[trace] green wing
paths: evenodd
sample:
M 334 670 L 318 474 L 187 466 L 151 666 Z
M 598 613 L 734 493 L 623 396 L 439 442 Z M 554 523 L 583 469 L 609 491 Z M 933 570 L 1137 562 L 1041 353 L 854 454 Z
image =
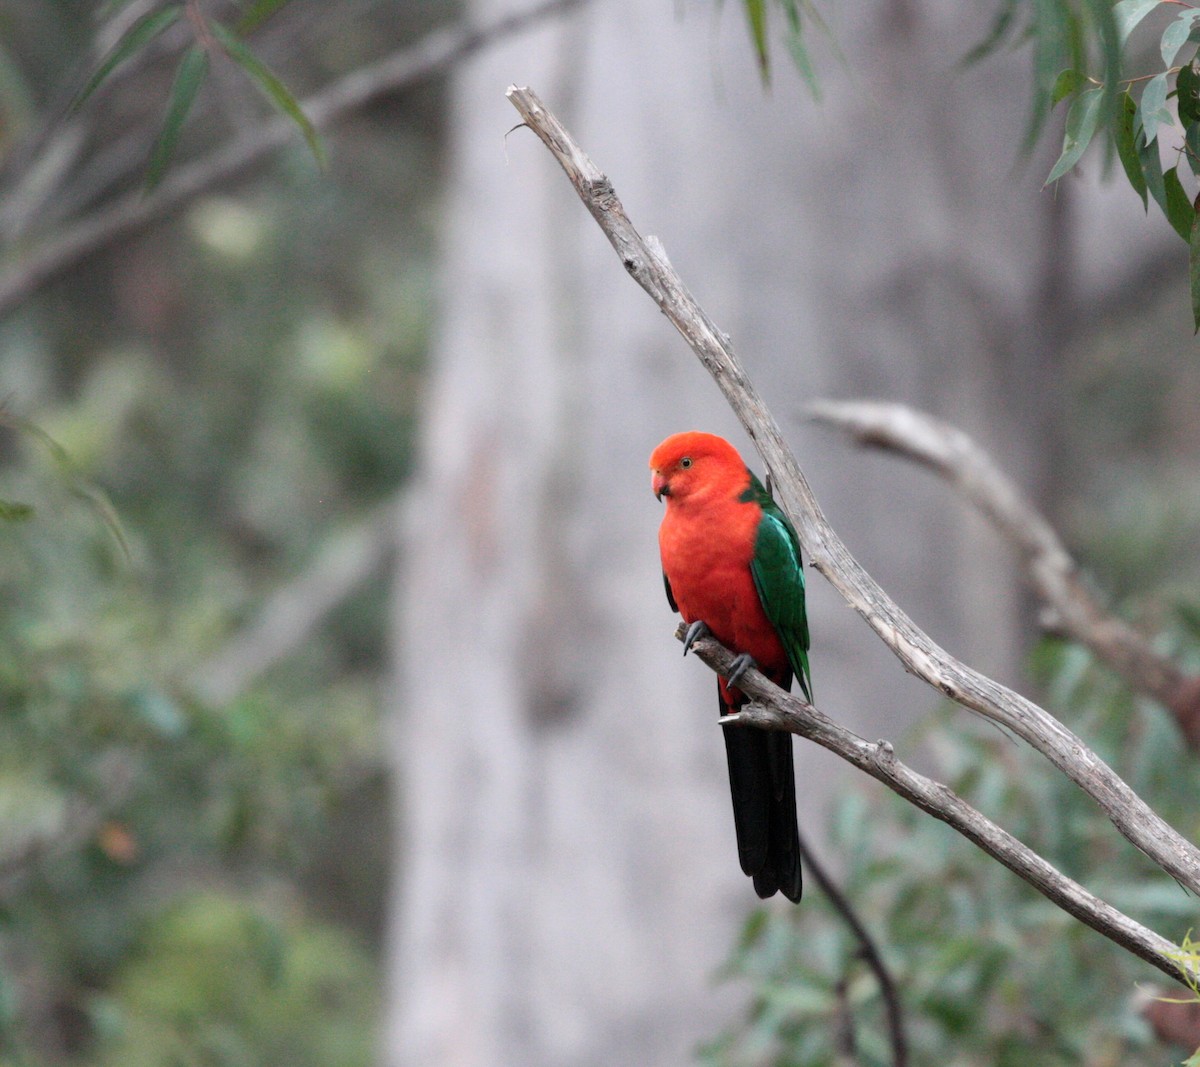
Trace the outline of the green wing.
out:
M 751 471 L 750 484 L 742 496 L 742 500 L 757 502 L 762 510 L 751 566 L 754 583 L 765 612 L 781 640 L 793 669 L 807 698 L 811 701 L 812 688 L 808 656 L 810 641 L 805 602 L 805 583 L 799 539 L 790 522 L 759 481 Z

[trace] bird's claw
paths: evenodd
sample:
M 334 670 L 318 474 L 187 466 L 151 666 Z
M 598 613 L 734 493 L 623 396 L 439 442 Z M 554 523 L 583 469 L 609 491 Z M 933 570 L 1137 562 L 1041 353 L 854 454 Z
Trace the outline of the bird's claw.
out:
M 696 620 L 689 625 L 686 631 L 683 646 L 683 654 L 685 657 L 696 640 L 702 637 L 711 636 L 711 632 L 706 623 L 702 620 Z
M 757 664 L 749 654 L 741 653 L 735 657 L 726 676 L 728 686 L 736 686 L 738 682 L 750 668 L 757 668 Z

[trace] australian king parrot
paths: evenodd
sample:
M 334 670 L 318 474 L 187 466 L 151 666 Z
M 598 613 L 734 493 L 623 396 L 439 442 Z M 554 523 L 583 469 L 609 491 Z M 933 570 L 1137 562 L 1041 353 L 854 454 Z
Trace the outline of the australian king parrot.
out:
M 718 678 L 719 711 L 725 717 L 747 700 L 735 683 L 751 664 L 785 690 L 795 676 L 806 698 L 811 699 L 804 575 L 798 538 L 789 521 L 728 440 L 703 432 L 684 432 L 667 437 L 651 454 L 652 490 L 666 504 L 658 538 L 668 601 L 688 625 L 684 654 L 700 634 L 708 633 L 739 655 L 728 679 Z M 802 885 L 791 738 L 788 733 L 727 725 L 724 735 L 740 865 L 761 898 L 780 892 L 793 901 L 800 901 Z

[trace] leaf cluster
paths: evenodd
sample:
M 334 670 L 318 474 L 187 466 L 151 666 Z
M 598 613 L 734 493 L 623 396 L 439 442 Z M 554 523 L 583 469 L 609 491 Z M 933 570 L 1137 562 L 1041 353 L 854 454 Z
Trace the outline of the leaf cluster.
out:
M 277 110 L 297 126 L 319 166 L 325 166 L 325 149 L 314 127 L 282 80 L 250 48 L 243 39 L 284 6 L 289 0 L 254 0 L 232 27 L 204 15 L 197 0 L 188 0 L 155 9 L 138 18 L 110 49 L 72 101 L 71 110 L 76 110 L 119 69 L 174 26 L 184 21 L 192 27 L 193 43 L 182 52 L 168 97 L 164 120 L 149 157 L 145 181 L 145 191 L 152 191 L 162 179 L 174 155 L 182 130 L 208 74 L 212 55 L 218 52 L 234 62 Z

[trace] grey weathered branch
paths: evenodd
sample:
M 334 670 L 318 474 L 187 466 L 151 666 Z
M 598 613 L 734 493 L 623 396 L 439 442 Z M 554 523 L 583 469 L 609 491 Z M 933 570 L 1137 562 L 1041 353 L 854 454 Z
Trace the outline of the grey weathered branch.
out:
M 788 731 L 813 741 L 870 775 L 934 817 L 949 825 L 1034 887 L 1063 910 L 1178 981 L 1182 981 L 1177 946 L 1096 897 L 954 793 L 949 787 L 918 773 L 899 760 L 888 741 L 869 742 L 841 726 L 801 698 L 779 688 L 754 669 L 740 678 L 738 686 L 752 701 L 722 723 Z M 693 642 L 692 651 L 714 671 L 727 675 L 735 655 L 709 636 Z M 686 634 L 686 625 L 680 624 L 675 635 L 682 641 Z
M 162 217 L 207 190 L 236 177 L 298 135 L 292 120 L 277 116 L 201 158 L 175 168 L 151 196 L 135 190 L 67 225 L 58 235 L 39 243 L 0 272 L 0 317 L 5 316 L 38 289 L 92 253 Z M 352 73 L 301 102 L 301 108 L 317 128 L 325 129 L 380 97 L 447 70 L 450 66 L 505 38 L 523 32 L 542 21 L 584 4 L 587 0 L 548 0 L 525 11 L 514 13 L 483 27 L 460 26 L 431 32 L 414 45 L 402 49 L 380 61 Z
M 1030 584 L 1052 614 L 1053 629 L 1086 646 L 1136 690 L 1152 697 L 1172 712 L 1191 748 L 1200 748 L 1200 709 L 1196 705 L 1198 680 L 1184 674 L 1171 659 L 1161 654 L 1145 636 L 1105 608 L 1086 585 L 1076 564 L 1047 520 L 967 433 L 902 404 L 868 401 L 819 401 L 806 409 L 815 419 L 848 432 L 859 444 L 888 450 L 929 467 L 965 496 L 1017 550 Z
M 1103 760 L 1054 717 L 1033 702 L 954 659 L 921 631 L 854 559 L 829 524 L 775 420 L 734 355 L 729 341 L 691 296 L 658 244 L 643 238 L 630 221 L 609 180 L 530 89 L 511 86 L 506 95 L 529 127 L 552 153 L 631 274 L 675 326 L 716 381 L 758 449 L 775 484 L 780 502 L 796 527 L 814 565 L 899 658 L 904 668 L 959 704 L 1002 725 L 1034 747 L 1096 801 L 1120 832 L 1183 886 L 1200 894 L 1200 851 L 1159 817 Z

